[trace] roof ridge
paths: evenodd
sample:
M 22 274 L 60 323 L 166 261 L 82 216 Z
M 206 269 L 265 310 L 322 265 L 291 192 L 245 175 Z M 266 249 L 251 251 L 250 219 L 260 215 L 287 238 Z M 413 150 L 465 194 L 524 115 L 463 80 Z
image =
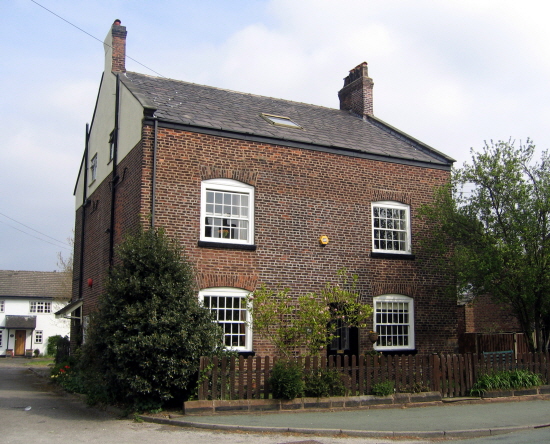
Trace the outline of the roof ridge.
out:
M 247 96 L 264 98 L 269 99 L 308 106 L 329 110 L 353 114 L 352 113 L 335 108 L 321 105 L 287 99 L 279 98 L 265 95 L 250 93 L 224 88 L 192 82 L 165 77 L 161 77 L 129 71 L 128 71 L 123 74 L 130 81 L 132 80 L 125 75 L 128 74 L 133 74 L 146 77 L 157 80 L 163 80 L 192 85 L 204 88 L 208 88 Z M 360 116 L 357 116 L 359 120 L 362 120 Z

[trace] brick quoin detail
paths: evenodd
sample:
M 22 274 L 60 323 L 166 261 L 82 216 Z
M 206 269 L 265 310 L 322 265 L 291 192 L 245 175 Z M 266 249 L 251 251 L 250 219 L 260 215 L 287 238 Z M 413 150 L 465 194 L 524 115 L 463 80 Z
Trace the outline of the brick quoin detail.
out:
M 199 272 L 197 275 L 198 284 L 200 289 L 219 287 L 226 287 L 244 289 L 253 292 L 256 288 L 258 276 L 249 276 L 234 274 L 221 274 L 215 273 Z

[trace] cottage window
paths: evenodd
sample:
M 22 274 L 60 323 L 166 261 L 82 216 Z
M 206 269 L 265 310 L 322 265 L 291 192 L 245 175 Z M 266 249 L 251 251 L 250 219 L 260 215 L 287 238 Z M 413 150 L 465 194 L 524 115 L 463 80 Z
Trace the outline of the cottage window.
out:
M 51 302 L 30 302 L 30 313 L 51 313 Z
M 216 322 L 222 327 L 224 343 L 227 349 L 239 351 L 252 351 L 252 334 L 248 325 L 250 321 L 250 314 L 247 308 L 246 298 L 249 293 L 244 290 L 232 288 L 212 288 L 199 291 L 199 299 L 205 307 L 211 310 L 215 317 Z
M 410 214 L 410 210 L 409 206 L 395 202 L 374 202 L 372 205 L 372 224 L 373 252 L 377 252 L 403 254 L 411 254 Z
M 42 344 L 43 342 L 43 331 L 37 331 L 39 330 L 35 331 L 35 337 L 34 342 L 37 344 Z
M 97 158 L 97 154 L 95 154 L 92 159 L 91 161 L 90 170 L 91 177 L 90 178 L 90 183 L 92 183 L 96 180 L 97 176 L 97 168 L 98 164 L 97 163 L 98 159 Z
M 413 299 L 409 297 L 401 295 L 384 295 L 373 298 L 374 310 L 374 331 L 378 332 L 379 338 L 373 347 L 377 350 L 411 350 L 415 349 L 414 338 L 414 318 Z
M 0 300 L 0 313 L 3 313 L 5 309 L 5 302 L 4 300 Z
M 204 241 L 252 245 L 254 241 L 253 228 L 253 213 L 254 187 L 231 179 L 211 179 L 202 182 L 201 191 L 201 234 L 200 239 Z

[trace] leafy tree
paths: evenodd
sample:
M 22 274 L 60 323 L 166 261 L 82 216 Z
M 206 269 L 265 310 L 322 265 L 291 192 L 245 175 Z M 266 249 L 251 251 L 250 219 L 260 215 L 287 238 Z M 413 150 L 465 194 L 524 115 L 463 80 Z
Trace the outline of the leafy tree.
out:
M 73 236 L 68 238 L 67 237 L 67 242 L 71 247 L 71 251 L 68 257 L 65 258 L 61 252 L 57 252 L 57 265 L 63 274 L 62 287 L 62 294 L 60 295 L 60 299 L 65 300 L 70 300 L 72 296 L 73 272 L 73 264 L 74 242 L 74 231 Z
M 357 288 L 357 275 L 348 276 L 347 271 L 343 269 L 338 272 L 338 283 L 327 283 L 320 294 L 312 293 L 297 296 L 293 296 L 288 288 L 274 290 L 263 285 L 248 298 L 250 312 L 253 320 L 251 326 L 253 330 L 274 344 L 279 354 L 288 359 L 302 351 L 310 355 L 318 355 L 325 346 L 335 338 L 337 330 L 337 319 L 343 320 L 348 327 L 366 327 L 366 322 L 373 312 L 371 306 L 361 303 L 359 292 Z
M 221 330 L 214 322 L 210 312 L 199 304 L 195 287 L 192 267 L 188 261 L 182 258 L 182 250 L 160 230 L 149 229 L 127 238 L 117 250 L 115 265 L 111 270 L 106 287 L 106 292 L 100 302 L 99 309 L 91 321 L 86 345 L 83 351 L 83 362 L 87 374 L 88 386 L 101 384 L 108 400 L 121 402 L 138 410 L 156 409 L 172 401 L 180 402 L 191 392 L 196 382 L 200 356 L 216 354 L 222 349 Z
M 486 144 L 480 152 L 472 151 L 472 162 L 464 164 L 463 168 L 453 171 L 451 184 L 438 190 L 434 204 L 421 209 L 421 215 L 435 227 L 431 237 L 431 244 L 445 260 L 440 263 L 448 265 L 447 271 L 455 274 L 459 294 L 470 293 L 473 297 L 487 293 L 497 301 L 508 304 L 513 310 L 527 336 L 531 350 L 543 351 L 548 349 L 550 326 L 550 159 L 547 152 L 543 152 L 539 163 L 533 160 L 535 147 L 528 139 L 525 144 L 515 147 L 512 141 Z

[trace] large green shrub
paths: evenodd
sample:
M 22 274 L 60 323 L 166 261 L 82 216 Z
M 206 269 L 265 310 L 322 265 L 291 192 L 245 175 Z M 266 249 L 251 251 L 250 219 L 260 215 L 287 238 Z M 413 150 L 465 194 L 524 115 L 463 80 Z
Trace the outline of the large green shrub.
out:
M 269 382 L 274 399 L 285 399 L 290 400 L 302 396 L 304 391 L 303 370 L 301 366 L 296 361 L 288 360 L 278 360 L 273 366 L 269 380 Z
M 220 328 L 213 320 L 211 313 L 199 304 L 191 264 L 183 258 L 181 249 L 160 230 L 148 229 L 127 238 L 117 249 L 114 266 L 111 270 L 98 311 L 92 316 L 87 334 L 87 341 L 83 349 L 81 366 L 86 382 L 88 394 L 97 399 L 123 403 L 136 410 L 151 410 L 160 408 L 168 403 L 181 402 L 195 389 L 200 356 L 216 354 L 223 347 Z

